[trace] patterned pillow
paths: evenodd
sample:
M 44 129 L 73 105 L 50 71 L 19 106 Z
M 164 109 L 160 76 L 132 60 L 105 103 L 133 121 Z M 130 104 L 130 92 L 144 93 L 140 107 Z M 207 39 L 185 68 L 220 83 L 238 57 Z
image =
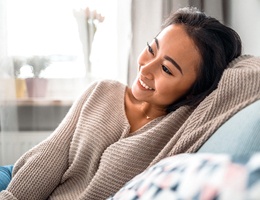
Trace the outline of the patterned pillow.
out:
M 233 199 L 238 200 L 250 199 L 251 200 L 260 199 L 260 152 L 252 156 L 248 159 L 232 160 L 232 158 L 225 154 L 181 154 L 164 159 L 158 163 L 132 179 L 113 196 L 108 199 L 110 200 L 149 200 L 202 199 L 207 200 L 214 199 L 229 200 Z

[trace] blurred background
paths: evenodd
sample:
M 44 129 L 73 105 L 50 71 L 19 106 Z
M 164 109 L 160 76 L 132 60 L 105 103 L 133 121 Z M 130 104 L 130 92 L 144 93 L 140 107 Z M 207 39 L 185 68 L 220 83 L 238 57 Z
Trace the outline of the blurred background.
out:
M 115 79 L 131 86 L 137 72 L 137 60 L 139 53 L 146 47 L 146 42 L 150 42 L 157 34 L 163 21 L 169 14 L 184 6 L 195 6 L 237 31 L 241 37 L 243 44 L 243 54 L 248 54 L 260 56 L 260 0 L 254 0 L 120 0 L 0 0 L 0 165 L 12 164 L 26 151 L 50 135 L 65 115 L 73 102 L 91 82 L 101 79 Z

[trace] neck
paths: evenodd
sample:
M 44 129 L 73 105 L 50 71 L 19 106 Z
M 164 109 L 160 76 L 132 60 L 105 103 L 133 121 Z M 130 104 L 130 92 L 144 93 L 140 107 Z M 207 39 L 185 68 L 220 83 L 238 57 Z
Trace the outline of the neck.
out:
M 146 102 L 142 102 L 141 104 L 141 108 L 140 108 L 143 113 L 145 118 L 148 120 L 152 120 L 158 117 L 162 116 L 166 114 L 165 109 L 154 107 L 150 104 Z
M 158 117 L 162 116 L 166 114 L 165 108 L 157 107 L 149 103 L 144 101 L 140 101 L 135 98 L 132 93 L 131 88 L 127 88 L 127 96 L 129 99 L 132 105 L 134 105 L 137 110 L 135 111 L 139 111 L 138 110 L 142 113 L 143 118 L 147 120 L 152 120 Z

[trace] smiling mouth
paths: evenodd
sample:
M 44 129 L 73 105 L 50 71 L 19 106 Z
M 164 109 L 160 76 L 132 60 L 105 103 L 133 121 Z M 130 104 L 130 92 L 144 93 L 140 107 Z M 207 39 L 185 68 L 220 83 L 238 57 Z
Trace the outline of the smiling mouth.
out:
M 155 89 L 151 88 L 147 85 L 140 79 L 139 80 L 140 84 L 146 89 L 149 90 L 153 90 Z

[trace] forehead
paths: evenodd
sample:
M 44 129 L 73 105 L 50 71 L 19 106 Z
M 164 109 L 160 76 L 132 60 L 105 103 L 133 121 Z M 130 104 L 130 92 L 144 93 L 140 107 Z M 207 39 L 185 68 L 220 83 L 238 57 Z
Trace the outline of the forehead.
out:
M 175 24 L 174 24 L 167 27 L 160 32 L 156 38 L 158 39 L 159 47 L 161 53 L 168 56 L 172 58 L 179 64 L 181 68 L 186 68 L 188 65 L 190 70 L 191 67 L 197 70 L 200 64 L 201 58 L 201 57 L 198 49 L 193 40 L 187 34 L 183 25 Z

